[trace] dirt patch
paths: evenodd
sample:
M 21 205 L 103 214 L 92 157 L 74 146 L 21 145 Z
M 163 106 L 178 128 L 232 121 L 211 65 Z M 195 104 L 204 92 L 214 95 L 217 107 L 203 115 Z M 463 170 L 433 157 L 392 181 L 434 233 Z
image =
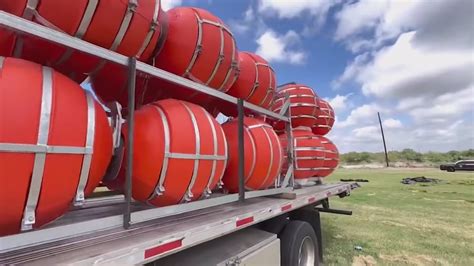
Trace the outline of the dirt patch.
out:
M 379 255 L 379 258 L 385 261 L 397 264 L 404 264 L 420 266 L 429 265 L 450 265 L 449 263 L 443 260 L 435 258 L 425 255 Z
M 423 200 L 439 202 L 449 202 L 466 203 L 474 203 L 474 201 L 470 200 L 460 199 L 439 199 L 425 198 L 424 196 Z
M 396 226 L 401 227 L 407 227 L 407 225 L 400 223 L 392 221 L 380 221 L 384 224 Z
M 464 180 L 462 181 L 458 181 L 457 184 L 462 185 L 473 186 L 474 184 L 474 180 Z
M 377 263 L 375 259 L 371 256 L 367 255 L 368 256 L 358 255 L 360 256 L 353 257 L 353 259 L 352 266 L 369 266 L 376 265 Z

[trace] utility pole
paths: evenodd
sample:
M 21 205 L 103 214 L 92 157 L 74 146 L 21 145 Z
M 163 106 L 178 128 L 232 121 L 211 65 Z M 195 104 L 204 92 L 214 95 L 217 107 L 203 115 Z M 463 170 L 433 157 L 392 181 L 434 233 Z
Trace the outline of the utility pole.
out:
M 380 126 L 381 132 L 384 148 L 385 155 L 386 167 L 389 167 L 388 153 L 387 152 L 386 144 L 383 128 L 381 120 L 380 114 L 381 113 L 377 112 L 378 116 L 378 118 Z

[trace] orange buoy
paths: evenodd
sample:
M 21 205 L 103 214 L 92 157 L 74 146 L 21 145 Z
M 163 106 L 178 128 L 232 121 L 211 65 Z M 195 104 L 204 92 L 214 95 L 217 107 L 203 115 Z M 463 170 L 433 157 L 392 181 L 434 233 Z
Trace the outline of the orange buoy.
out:
M 251 103 L 267 109 L 271 107 L 275 91 L 276 84 L 276 80 L 274 71 L 266 60 L 255 54 L 247 52 L 239 52 L 239 59 L 240 73 L 236 81 L 227 93 L 235 97 L 243 99 Z M 220 109 L 225 115 L 236 117 L 237 115 L 237 109 L 235 105 L 233 105 L 222 103 Z
M 256 190 L 265 189 L 271 186 L 279 176 L 281 171 L 283 155 L 280 142 L 278 137 L 271 126 L 255 118 L 244 117 L 244 141 L 245 159 L 244 168 L 245 188 L 249 190 Z M 238 120 L 235 119 L 225 123 L 223 127 L 229 147 L 229 162 L 223 180 L 225 188 L 232 193 L 237 192 L 239 188 L 238 173 Z
M 148 0 L 144 1 L 132 0 L 117 1 L 113 0 L 82 0 L 74 1 L 52 0 L 19 0 L 15 1 L 5 0 L 0 0 L 0 9 L 36 22 L 50 28 L 56 29 L 70 35 L 127 56 L 132 56 L 144 61 L 150 59 L 156 52 L 163 40 L 162 34 L 166 27 L 165 14 L 161 8 L 160 0 Z M 127 79 L 126 72 L 122 68 L 95 57 L 39 39 L 28 36 L 17 37 L 13 51 L 14 57 L 19 57 L 52 67 L 79 82 L 86 78 L 86 74 L 94 76 L 104 76 L 108 83 L 95 86 L 98 95 L 108 100 L 112 100 L 124 93 L 121 89 L 125 84 Z M 116 85 L 115 79 L 121 83 Z
M 318 176 L 323 177 L 325 177 L 331 174 L 337 167 L 339 163 L 339 153 L 337 147 L 328 138 L 321 136 L 319 136 L 324 147 L 325 151 L 325 158 L 323 166 L 324 169 L 318 173 Z
M 318 101 L 321 112 L 317 118 L 317 122 L 316 123 L 312 128 L 312 130 L 314 134 L 323 136 L 330 132 L 334 124 L 335 120 L 335 116 L 334 111 L 330 104 L 326 101 L 322 99 L 319 98 Z
M 167 11 L 169 22 L 168 34 L 162 50 L 157 56 L 154 61 L 156 66 L 175 74 L 192 80 L 223 92 L 227 92 L 235 81 L 237 77 L 239 66 L 237 46 L 231 32 L 218 17 L 203 9 L 187 7 L 178 7 Z M 154 79 L 149 89 L 160 88 L 165 88 L 167 93 L 170 97 L 192 101 L 201 104 L 208 103 L 210 100 L 208 96 L 202 94 L 198 95 L 194 92 L 156 79 Z
M 210 194 L 222 178 L 227 160 L 227 145 L 222 127 L 200 106 L 190 103 L 173 99 L 166 99 L 144 106 L 135 113 L 134 148 L 133 158 L 132 189 L 134 199 L 157 206 L 163 206 L 196 200 Z M 125 166 L 123 166 L 121 173 L 117 179 L 106 183 L 108 187 L 119 190 L 123 189 Z M 127 143 L 127 126 L 123 132 Z
M 323 169 L 325 160 L 325 148 L 319 136 L 317 136 L 312 133 L 310 128 L 304 127 L 299 127 L 292 130 L 292 134 L 294 145 L 294 179 L 307 179 L 313 177 L 318 176 Z M 285 152 L 287 150 L 288 136 L 284 134 L 279 137 Z
M 288 96 L 290 103 L 290 109 L 292 120 L 292 126 L 295 127 L 303 126 L 308 127 L 312 127 L 316 122 L 320 114 L 320 111 L 318 103 L 318 97 L 310 87 L 299 84 L 288 84 L 278 91 L 272 108 L 274 112 L 280 112 L 281 109 L 285 101 L 285 97 Z M 280 130 L 284 128 L 284 122 L 276 122 L 274 125 L 275 129 Z
M 0 214 L 0 236 L 21 232 L 21 228 L 39 227 L 57 218 L 66 212 L 73 200 L 80 202 L 95 189 L 104 175 L 112 155 L 112 132 L 105 112 L 92 96 L 71 80 L 47 67 L 43 67 L 34 63 L 19 59 L 0 57 Z

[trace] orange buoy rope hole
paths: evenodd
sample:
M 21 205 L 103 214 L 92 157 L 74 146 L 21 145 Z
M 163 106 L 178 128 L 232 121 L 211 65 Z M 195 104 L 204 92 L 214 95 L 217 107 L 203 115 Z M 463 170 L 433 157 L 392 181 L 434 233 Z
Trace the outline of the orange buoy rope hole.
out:
M 0 201 L 0 235 L 6 235 L 41 226 L 59 217 L 67 211 L 73 201 L 79 203 L 83 201 L 85 196 L 91 193 L 99 183 L 105 172 L 112 155 L 112 133 L 105 112 L 97 102 L 77 84 L 50 68 L 20 59 L 0 57 L 0 125 L 0 148 Z

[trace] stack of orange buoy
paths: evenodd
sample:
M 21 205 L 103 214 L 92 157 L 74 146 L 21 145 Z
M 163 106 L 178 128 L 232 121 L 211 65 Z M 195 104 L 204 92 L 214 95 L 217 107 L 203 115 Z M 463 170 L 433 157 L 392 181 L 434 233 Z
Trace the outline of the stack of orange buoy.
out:
M 0 217 L 0 236 L 20 232 L 20 230 L 43 225 L 57 218 L 66 212 L 73 200 L 79 203 L 96 188 L 104 175 L 112 155 L 112 133 L 105 112 L 97 102 L 77 84 L 54 70 L 20 59 L 0 57 L 0 131 Z
M 38 23 L 42 25 L 65 33 L 91 43 L 127 56 L 134 57 L 142 61 L 150 60 L 162 46 L 166 29 L 166 15 L 161 8 L 160 0 L 138 1 L 134 0 L 122 1 L 108 1 L 104 0 L 90 1 L 38 0 L 37 1 L 21 0 L 16 1 L 0 0 L 0 9 L 13 14 Z M 127 72 L 123 69 L 104 60 L 40 39 L 27 36 L 13 37 L 2 40 L 0 55 L 7 56 L 13 56 L 29 60 L 44 65 L 50 66 L 78 82 L 82 82 L 89 76 L 94 79 L 96 77 L 106 77 L 109 83 L 117 86 L 95 86 L 97 95 L 107 100 L 121 100 L 122 105 L 127 103 L 123 100 L 126 95 L 125 85 L 127 78 Z M 123 84 L 115 84 L 117 80 Z M 141 93 L 140 88 L 136 92 Z
M 308 86 L 294 83 L 290 83 L 281 87 L 276 96 L 272 109 L 276 112 L 280 112 L 285 105 L 285 101 L 289 101 L 289 111 L 291 115 L 291 136 L 288 136 L 286 132 L 280 136 L 283 147 L 286 150 L 288 144 L 287 139 L 292 138 L 294 141 L 294 177 L 298 180 L 305 180 L 315 178 L 325 177 L 334 171 L 338 163 L 338 154 L 336 146 L 329 140 L 323 137 L 331 130 L 334 123 L 334 111 L 328 102 L 322 99 Z M 282 122 L 273 122 L 273 126 L 278 132 L 282 133 L 286 125 Z M 286 165 L 284 171 L 288 170 Z
M 155 49 L 155 55 L 147 62 L 150 64 L 180 76 L 202 84 L 223 92 L 227 92 L 237 78 L 239 67 L 237 59 L 237 46 L 231 32 L 223 22 L 218 17 L 203 9 L 187 7 L 177 7 L 168 11 L 164 17 L 167 28 L 165 28 L 166 34 Z M 210 100 L 208 96 L 194 92 L 171 83 L 142 74 L 137 78 L 137 99 L 139 104 L 145 104 L 159 99 L 172 98 L 187 100 L 205 106 L 209 104 Z M 115 87 L 126 88 L 126 79 L 115 80 L 110 76 L 103 76 L 99 75 L 91 80 L 96 91 L 111 91 Z M 127 98 L 122 98 L 122 103 Z
M 0 124 L 9 126 L 0 128 L 0 212 L 3 218 L 0 222 L 0 236 L 38 227 L 54 220 L 66 212 L 72 203 L 81 203 L 101 181 L 113 190 L 123 191 L 126 165 L 121 165 L 118 175 L 102 180 L 111 160 L 119 128 L 112 128 L 101 102 L 117 101 L 127 108 L 127 68 L 37 37 L 15 33 L 9 29 L 0 27 L 0 57 L 0 75 Z M 239 52 L 233 34 L 220 18 L 203 9 L 187 7 L 179 7 L 163 12 L 160 0 L 125 0 L 121 1 L 99 0 L 75 1 L 51 0 L 0 0 L 0 9 L 59 32 L 159 68 L 181 77 L 244 100 L 265 109 L 280 108 L 288 92 L 294 113 L 293 126 L 305 126 L 309 128 L 331 116 L 329 110 L 324 117 L 316 96 L 310 88 L 302 85 L 298 88 L 285 90 L 276 96 L 276 73 L 264 58 L 250 52 Z M 132 195 L 135 200 L 159 207 L 198 200 L 209 196 L 213 189 L 221 185 L 231 193 L 238 192 L 238 157 L 237 120 L 232 120 L 221 126 L 207 110 L 218 110 L 230 116 L 237 116 L 237 108 L 214 100 L 209 96 L 192 91 L 161 79 L 138 72 L 136 86 L 136 104 L 132 183 Z M 252 116 L 257 115 L 247 110 L 244 121 L 245 157 L 245 188 L 250 191 L 272 188 L 281 174 L 284 158 L 281 141 L 272 126 Z M 90 82 L 98 100 L 83 90 L 77 83 Z M 129 142 L 126 123 L 121 132 L 125 142 Z M 301 145 L 315 145 L 313 141 L 300 140 Z M 332 158 L 326 164 L 333 166 L 336 159 Z M 302 158 L 299 163 L 306 167 Z M 308 168 L 316 168 L 309 163 Z

